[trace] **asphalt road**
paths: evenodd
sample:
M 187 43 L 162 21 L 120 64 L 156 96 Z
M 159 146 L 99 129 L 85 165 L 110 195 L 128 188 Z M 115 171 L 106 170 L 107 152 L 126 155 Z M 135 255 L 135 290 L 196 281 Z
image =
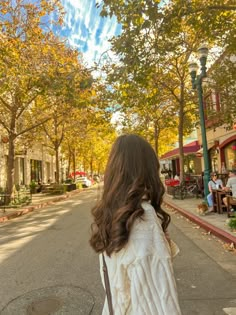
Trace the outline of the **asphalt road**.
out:
M 37 315 L 50 314 L 61 315 L 65 314 L 74 315 L 101 314 L 104 297 L 104 291 L 101 284 L 98 268 L 98 257 L 90 248 L 88 243 L 91 218 L 90 210 L 98 195 L 97 187 L 80 193 L 71 198 L 0 225 L 0 315 Z M 236 254 L 224 250 L 221 243 L 177 214 L 172 214 L 172 222 L 170 230 L 170 234 L 180 247 L 180 254 L 174 259 L 174 265 L 180 300 L 183 315 L 215 315 L 236 314 Z

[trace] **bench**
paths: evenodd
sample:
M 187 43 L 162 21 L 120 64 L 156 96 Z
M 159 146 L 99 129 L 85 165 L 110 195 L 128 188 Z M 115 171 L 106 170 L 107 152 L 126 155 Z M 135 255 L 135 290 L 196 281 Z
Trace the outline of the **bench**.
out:
M 42 191 L 42 193 L 55 194 L 63 194 L 64 192 L 64 186 L 60 184 L 52 184 L 48 185 L 42 185 L 41 193 Z

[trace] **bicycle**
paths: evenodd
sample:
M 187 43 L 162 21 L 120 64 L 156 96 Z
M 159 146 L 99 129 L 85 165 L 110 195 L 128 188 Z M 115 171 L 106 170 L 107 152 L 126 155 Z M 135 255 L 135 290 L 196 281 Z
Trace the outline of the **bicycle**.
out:
M 198 198 L 198 196 L 200 189 L 198 184 L 196 180 L 194 183 L 190 183 L 188 184 L 185 182 L 181 182 L 180 185 L 176 186 L 174 190 L 173 197 L 175 199 L 179 199 L 183 200 L 184 199 L 188 196 L 190 197 L 194 197 Z

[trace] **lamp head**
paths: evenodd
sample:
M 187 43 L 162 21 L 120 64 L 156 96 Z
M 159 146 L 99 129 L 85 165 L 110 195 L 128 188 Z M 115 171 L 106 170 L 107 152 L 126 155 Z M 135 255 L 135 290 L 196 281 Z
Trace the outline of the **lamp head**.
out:
M 200 59 L 203 57 L 207 58 L 209 50 L 206 44 L 202 44 L 199 48 L 198 50 L 198 54 Z
M 189 64 L 189 73 L 192 74 L 190 73 L 195 73 L 195 77 L 198 69 L 198 67 L 197 63 L 193 62 Z
M 190 63 L 189 66 L 189 70 L 191 77 L 193 90 L 194 89 L 196 88 L 196 84 L 195 86 L 196 82 L 195 81 L 197 73 L 198 67 L 197 63 L 193 62 L 194 63 Z
M 206 45 L 206 44 L 202 45 L 198 50 L 198 52 L 200 60 L 201 66 L 201 76 L 202 78 L 206 77 L 206 63 L 209 49 L 208 51 L 208 49 Z

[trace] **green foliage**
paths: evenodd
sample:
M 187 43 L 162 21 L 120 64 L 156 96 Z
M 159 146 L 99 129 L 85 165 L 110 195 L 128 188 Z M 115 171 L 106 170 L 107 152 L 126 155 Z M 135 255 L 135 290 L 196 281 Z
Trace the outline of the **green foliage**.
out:
M 82 188 L 82 183 L 76 183 L 76 189 L 82 189 L 83 187 Z
M 61 27 L 64 13 L 62 6 L 58 0 L 47 1 L 43 0 L 32 3 L 22 0 L 13 1 L 9 0 L 0 1 L 0 22 L 1 26 L 0 47 L 0 77 L 1 81 L 0 88 L 0 126 L 8 136 L 8 154 L 9 158 L 7 164 L 7 192 L 11 194 L 14 180 L 13 175 L 15 149 L 20 147 L 26 149 L 35 141 L 36 128 L 47 124 L 53 117 L 55 126 L 55 112 L 57 112 L 56 120 L 60 122 L 61 116 L 67 119 L 65 114 L 75 107 L 85 107 L 92 101 L 89 92 L 92 83 L 91 74 L 84 66 L 80 55 L 77 50 L 71 48 L 61 39 L 54 34 L 48 26 L 52 24 Z M 54 147 L 59 148 L 63 132 L 64 124 L 62 124 L 59 134 L 54 140 Z
M 192 56 L 203 42 L 207 42 L 209 46 L 227 47 L 232 50 L 235 39 L 236 26 L 235 21 L 235 5 L 226 3 L 222 0 L 217 1 L 213 0 L 195 0 L 191 1 L 173 0 L 166 2 L 152 0 L 148 1 L 142 0 L 134 1 L 130 0 L 122 1 L 103 0 L 101 16 L 110 16 L 115 15 L 122 26 L 122 32 L 119 36 L 111 38 L 112 50 L 121 59 L 118 65 L 111 64 L 105 67 L 108 76 L 107 80 L 111 88 L 112 97 L 120 106 L 120 110 L 124 116 L 125 130 L 132 128 L 136 131 L 145 133 L 149 138 L 152 131 L 152 138 L 160 143 L 161 136 L 166 134 L 165 132 L 161 135 L 161 130 L 167 131 L 169 127 L 174 127 L 179 138 L 180 156 L 180 173 L 183 173 L 183 137 L 191 133 L 199 118 L 197 107 L 198 102 L 196 96 L 191 93 L 192 88 L 188 71 L 188 65 Z M 163 111 L 164 105 L 168 109 Z M 154 128 L 150 128 L 150 122 Z
M 228 225 L 232 230 L 236 230 L 236 217 L 232 218 L 231 218 L 228 223 Z

